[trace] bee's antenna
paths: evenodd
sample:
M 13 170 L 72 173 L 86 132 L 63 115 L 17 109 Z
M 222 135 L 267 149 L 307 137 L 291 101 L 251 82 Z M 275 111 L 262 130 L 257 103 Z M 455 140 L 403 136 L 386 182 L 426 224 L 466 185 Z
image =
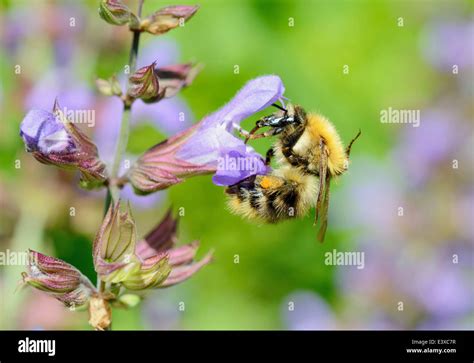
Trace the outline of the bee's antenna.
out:
M 351 150 L 352 145 L 358 138 L 361 134 L 361 130 L 359 128 L 359 131 L 357 135 L 353 138 L 346 149 L 346 154 L 348 158 L 349 158 Z
M 272 107 L 273 106 L 285 112 L 286 113 L 288 113 L 288 110 L 281 106 L 275 103 L 272 103 Z

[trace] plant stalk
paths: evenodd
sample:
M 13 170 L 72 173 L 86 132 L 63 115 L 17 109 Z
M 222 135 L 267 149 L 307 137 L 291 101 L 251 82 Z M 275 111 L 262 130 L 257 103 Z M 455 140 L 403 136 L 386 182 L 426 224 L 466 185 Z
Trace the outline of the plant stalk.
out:
M 129 135 L 131 103 L 126 99 L 124 99 L 124 105 L 120 131 L 117 142 L 115 155 L 113 164 L 112 166 L 109 189 L 113 202 L 117 201 L 120 195 L 120 187 L 116 185 L 115 181 L 117 180 L 120 166 L 127 147 Z M 141 32 L 139 31 L 133 31 L 133 38 L 129 58 L 129 74 L 133 74 L 135 71 L 138 53 L 140 36 Z M 137 15 L 140 19 L 144 0 L 140 0 L 139 2 Z
M 111 203 L 116 203 L 120 196 L 120 187 L 116 182 L 120 170 L 120 165 L 126 151 L 129 135 L 131 102 L 124 98 L 123 108 L 123 112 L 119 136 L 117 141 L 115 154 L 110 177 L 110 182 L 107 188 L 107 193 L 104 205 L 104 216 L 107 212 Z M 129 58 L 129 74 L 133 74 L 135 71 L 141 31 L 133 31 L 133 38 Z M 100 279 L 99 274 L 97 277 L 97 288 L 100 294 L 105 292 L 107 289 L 106 283 Z M 144 0 L 140 0 L 139 2 L 137 15 L 140 19 Z

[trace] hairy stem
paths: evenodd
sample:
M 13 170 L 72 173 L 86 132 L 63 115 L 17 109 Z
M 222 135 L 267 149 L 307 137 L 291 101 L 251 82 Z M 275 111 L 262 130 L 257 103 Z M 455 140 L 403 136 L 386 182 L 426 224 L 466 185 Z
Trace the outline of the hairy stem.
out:
M 116 202 L 120 196 L 120 186 L 116 183 L 120 169 L 120 165 L 126 150 L 128 142 L 130 123 L 130 116 L 131 102 L 124 98 L 123 108 L 124 106 L 123 112 L 119 136 L 117 141 L 115 154 L 110 177 L 110 182 L 108 186 L 104 206 L 104 215 L 106 214 L 111 203 Z M 132 74 L 135 70 L 138 53 L 140 36 L 140 31 L 133 31 L 133 37 L 129 60 L 129 74 Z M 104 293 L 107 289 L 107 285 L 97 274 L 97 287 L 99 294 Z M 140 18 L 144 0 L 139 1 L 137 16 Z M 111 326 L 107 326 L 106 330 L 111 329 Z M 103 301 L 107 304 L 107 301 Z
M 115 180 L 117 179 L 121 162 L 126 150 L 129 134 L 130 112 L 130 106 L 125 106 L 124 104 L 124 109 L 122 119 L 120 131 L 117 143 L 115 156 L 111 174 L 111 183 L 109 189 L 112 199 L 115 203 L 119 199 L 120 193 L 119 187 L 115 184 Z
M 129 135 L 130 117 L 131 104 L 129 100 L 125 99 L 120 131 L 116 146 L 116 150 L 113 164 L 112 166 L 109 189 L 112 199 L 115 203 L 118 199 L 120 194 L 120 187 L 114 182 L 117 180 L 120 166 L 127 147 Z M 133 37 L 129 60 L 129 74 L 133 74 L 136 67 L 136 61 L 138 53 L 140 36 L 141 32 L 139 31 L 133 31 Z M 137 16 L 140 18 L 144 0 L 139 1 Z

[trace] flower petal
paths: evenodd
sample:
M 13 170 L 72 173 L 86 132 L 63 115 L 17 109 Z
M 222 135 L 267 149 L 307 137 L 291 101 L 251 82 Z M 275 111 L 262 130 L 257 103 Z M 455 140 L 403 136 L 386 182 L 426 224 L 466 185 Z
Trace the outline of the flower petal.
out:
M 144 239 L 138 243 L 135 252 L 141 259 L 146 259 L 152 256 L 172 248 L 176 240 L 177 220 L 172 215 L 172 211 L 170 208 L 164 218 L 146 235 Z
M 283 95 L 285 89 L 281 80 L 277 75 L 265 75 L 249 81 L 232 99 L 232 100 L 219 110 L 208 116 L 204 119 L 202 127 L 204 128 L 218 124 L 224 124 L 226 129 L 230 131 L 230 127 L 235 123 L 239 123 L 244 119 L 255 113 L 264 109 L 279 100 Z
M 168 287 L 182 282 L 190 277 L 197 272 L 204 266 L 212 261 L 212 253 L 208 253 L 203 259 L 195 263 L 174 267 L 171 272 L 167 278 L 159 287 Z
M 24 141 L 28 151 L 38 151 L 45 154 L 53 152 L 60 152 L 64 150 L 71 150 L 75 148 L 72 138 L 67 134 L 64 125 L 51 113 L 43 110 L 33 109 L 24 118 L 20 126 L 20 135 Z
M 268 173 L 270 169 L 265 163 L 262 157 L 254 151 L 244 147 L 231 150 L 224 152 L 223 156 L 220 157 L 217 170 L 212 179 L 213 183 L 219 186 L 227 186 L 235 184 L 248 177 L 254 175 L 264 175 Z

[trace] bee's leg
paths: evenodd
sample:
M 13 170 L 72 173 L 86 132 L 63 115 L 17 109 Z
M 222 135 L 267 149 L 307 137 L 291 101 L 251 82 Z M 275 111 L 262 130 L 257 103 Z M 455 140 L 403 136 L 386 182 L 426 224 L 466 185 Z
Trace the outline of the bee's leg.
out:
M 269 130 L 259 134 L 255 134 L 256 129 L 255 128 L 251 130 L 249 134 L 246 138 L 245 143 L 247 143 L 249 139 L 253 139 L 252 140 L 261 138 L 273 136 L 278 134 L 282 132 L 285 129 L 282 127 L 278 128 L 273 128 Z
M 272 157 L 274 156 L 274 149 L 272 148 L 270 148 L 267 152 L 266 154 L 265 165 L 270 165 Z
M 351 150 L 352 145 L 358 138 L 361 134 L 361 130 L 359 128 L 359 131 L 357 135 L 353 138 L 349 144 L 346 149 L 346 153 L 348 159 L 349 158 Z
M 294 116 L 290 116 L 286 115 L 281 116 L 273 115 L 267 116 L 260 119 L 256 122 L 256 125 L 246 136 L 245 144 L 250 139 L 260 138 L 263 137 L 272 136 L 277 134 L 283 131 L 284 127 L 295 122 Z M 258 135 L 265 135 L 256 137 L 253 136 L 259 129 L 264 127 L 270 127 L 274 128 L 275 132 L 269 132 L 273 130 Z
M 286 159 L 293 165 L 307 165 L 309 160 L 302 158 L 294 153 L 293 150 L 294 145 L 297 143 L 304 131 L 304 126 L 300 125 L 295 127 L 295 131 L 283 138 L 282 139 L 282 152 Z
M 242 128 L 239 128 L 238 131 L 239 135 L 246 138 L 247 139 L 249 137 L 250 133 Z

